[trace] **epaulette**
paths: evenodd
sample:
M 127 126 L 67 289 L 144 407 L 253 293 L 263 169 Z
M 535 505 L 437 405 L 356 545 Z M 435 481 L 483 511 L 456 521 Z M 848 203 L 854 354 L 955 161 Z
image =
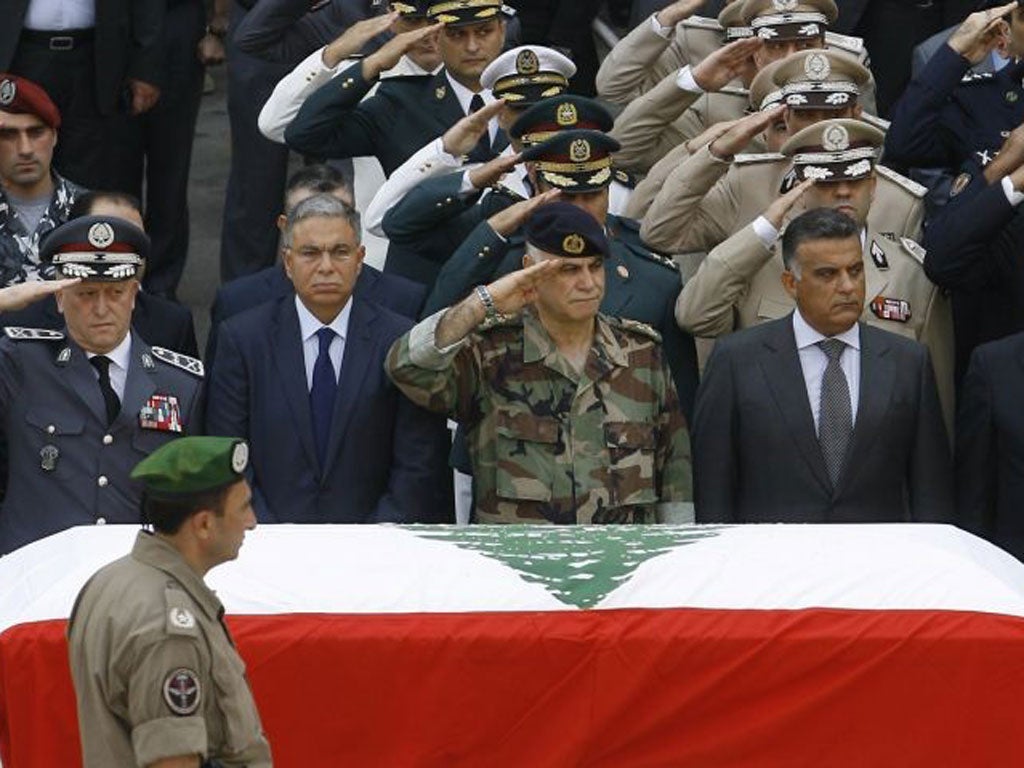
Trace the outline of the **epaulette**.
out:
M 614 220 L 609 217 L 610 230 L 612 235 L 617 235 L 622 243 L 630 248 L 631 252 L 647 260 L 677 272 L 679 271 L 679 266 L 670 256 L 654 251 L 641 239 L 640 234 L 641 223 L 637 220 L 617 215 Z M 629 238 L 623 237 L 624 231 L 629 233 Z
M 914 240 L 907 237 L 901 237 L 900 243 L 905 251 L 923 266 L 926 258 L 926 249 Z
M 658 331 L 648 324 L 632 319 L 614 316 L 605 315 L 604 318 L 611 326 L 641 335 L 658 343 L 662 343 L 662 336 Z
M 865 112 L 860 115 L 860 119 L 865 122 L 878 128 L 884 132 L 886 132 L 890 129 L 891 122 L 877 116 Z
M 718 90 L 717 93 L 723 93 L 741 97 L 749 100 L 749 89 L 739 86 L 727 85 Z
M 712 30 L 720 32 L 724 31 L 723 27 L 718 23 L 717 19 L 699 16 L 692 16 L 681 22 L 681 26 Z
M 838 48 L 858 55 L 864 52 L 865 47 L 863 39 L 859 37 L 845 35 L 829 31 L 826 31 L 825 37 L 826 47 L 831 48 Z
M 917 198 L 923 198 L 928 194 L 928 189 L 924 186 L 900 174 L 885 166 L 877 165 L 875 169 L 878 174 L 899 186 Z
M 500 183 L 491 186 L 490 190 L 492 194 L 499 194 L 516 202 L 520 202 L 527 199 L 519 193 Z
M 637 178 L 625 170 L 617 168 L 613 168 L 613 180 L 630 189 L 634 189 L 638 183 Z
M 188 595 L 185 591 L 168 585 L 165 589 L 165 630 L 168 635 L 198 636 L 200 634 L 192 602 Z
M 895 232 L 883 232 L 878 234 L 883 237 L 889 240 L 894 243 L 899 242 L 899 236 L 897 236 Z
M 734 156 L 733 163 L 738 165 L 753 164 L 772 162 L 776 162 L 787 159 L 786 156 L 780 153 L 741 153 Z
M 38 340 L 53 341 L 62 340 L 66 337 L 63 332 L 47 329 L 6 326 L 3 330 L 9 339 L 17 341 L 32 340 Z
M 153 356 L 162 361 L 186 371 L 200 378 L 204 376 L 204 367 L 201 360 L 161 347 L 154 346 L 151 349 Z
M 992 72 L 983 72 L 969 71 L 962 77 L 960 82 L 964 85 L 981 83 L 991 80 L 994 76 Z

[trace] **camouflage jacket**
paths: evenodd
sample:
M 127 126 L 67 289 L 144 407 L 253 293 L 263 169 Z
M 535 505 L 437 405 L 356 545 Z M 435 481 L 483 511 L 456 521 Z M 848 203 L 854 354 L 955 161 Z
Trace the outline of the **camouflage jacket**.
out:
M 39 259 L 39 244 L 43 237 L 58 226 L 66 222 L 75 199 L 84 190 L 53 172 L 54 192 L 49 205 L 34 232 L 29 232 L 0 186 L 0 287 L 22 282 L 41 279 Z
M 394 344 L 387 360 L 388 373 L 399 388 L 414 402 L 430 410 L 446 413 L 465 426 L 473 470 L 476 519 L 483 523 L 618 523 L 686 519 L 693 496 L 689 437 L 672 379 L 665 365 L 657 333 L 639 323 L 598 315 L 594 341 L 582 373 L 578 373 L 561 355 L 533 312 L 476 333 L 448 349 L 438 350 L 433 340 L 442 311 L 424 320 Z

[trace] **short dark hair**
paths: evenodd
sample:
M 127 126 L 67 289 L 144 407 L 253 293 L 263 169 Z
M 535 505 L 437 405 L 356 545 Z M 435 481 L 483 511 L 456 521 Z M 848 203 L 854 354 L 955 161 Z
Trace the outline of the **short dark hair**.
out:
M 141 524 L 151 525 L 156 532 L 172 535 L 178 532 L 187 519 L 201 510 L 211 510 L 218 515 L 223 514 L 228 489 L 234 484 L 214 490 L 193 494 L 183 494 L 180 498 L 172 499 L 152 496 L 143 491 L 141 507 Z
M 91 214 L 95 205 L 102 202 L 106 202 L 132 208 L 142 214 L 142 206 L 140 200 L 132 194 L 116 191 L 93 190 L 84 192 L 77 196 L 69 212 L 69 221 Z
M 353 191 L 350 180 L 342 173 L 332 166 L 322 163 L 317 163 L 302 167 L 290 176 L 287 182 L 285 193 L 286 198 L 294 191 L 300 189 L 310 190 L 317 194 L 326 193 L 331 193 L 339 189 L 345 189 L 351 195 Z
M 817 208 L 803 213 L 789 223 L 782 238 L 782 252 L 784 264 L 787 270 L 793 271 L 793 264 L 797 257 L 797 251 L 800 245 L 808 241 L 817 240 L 840 240 L 859 236 L 859 226 L 852 218 L 831 208 Z

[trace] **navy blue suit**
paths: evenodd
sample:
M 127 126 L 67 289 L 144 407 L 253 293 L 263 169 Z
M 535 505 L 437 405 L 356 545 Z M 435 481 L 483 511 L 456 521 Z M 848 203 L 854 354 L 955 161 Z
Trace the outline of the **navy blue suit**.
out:
M 292 294 L 293 287 L 282 266 L 278 263 L 256 273 L 237 278 L 219 287 L 211 309 L 211 326 L 207 343 L 205 359 L 208 367 L 212 367 L 216 349 L 217 331 L 222 322 L 235 315 L 264 303 Z M 413 320 L 417 319 L 426 295 L 426 289 L 423 285 L 397 275 L 383 273 L 364 263 L 356 283 L 355 293 L 360 297 Z
M 354 296 L 325 463 L 326 471 L 322 471 L 316 454 L 299 321 L 293 296 L 287 296 L 232 317 L 220 326 L 217 357 L 209 382 L 208 433 L 246 437 L 250 441 L 252 481 L 259 519 L 269 522 L 331 523 L 424 522 L 443 520 L 451 508 L 442 508 L 447 478 L 445 467 L 447 436 L 444 419 L 414 406 L 389 382 L 384 371 L 384 361 L 391 344 L 412 326 L 411 320 Z

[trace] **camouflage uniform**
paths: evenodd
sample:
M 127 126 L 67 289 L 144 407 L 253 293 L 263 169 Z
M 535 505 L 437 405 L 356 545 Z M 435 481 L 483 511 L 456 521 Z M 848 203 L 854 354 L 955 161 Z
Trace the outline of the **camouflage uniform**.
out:
M 54 191 L 49 205 L 33 233 L 28 231 L 0 186 L 0 287 L 32 280 L 44 279 L 44 275 L 40 274 L 39 244 L 45 235 L 68 220 L 69 213 L 75 199 L 84 190 L 53 172 Z
M 473 334 L 443 351 L 435 348 L 435 331 L 443 311 L 423 321 L 393 345 L 386 364 L 391 378 L 408 397 L 423 407 L 450 415 L 465 426 L 473 465 L 476 520 L 482 523 L 635 523 L 692 518 L 692 484 L 689 438 L 672 380 L 664 364 L 658 334 L 643 324 L 597 315 L 593 345 L 582 373 L 576 372 L 559 353 L 537 317 L 530 309 L 518 317 Z

